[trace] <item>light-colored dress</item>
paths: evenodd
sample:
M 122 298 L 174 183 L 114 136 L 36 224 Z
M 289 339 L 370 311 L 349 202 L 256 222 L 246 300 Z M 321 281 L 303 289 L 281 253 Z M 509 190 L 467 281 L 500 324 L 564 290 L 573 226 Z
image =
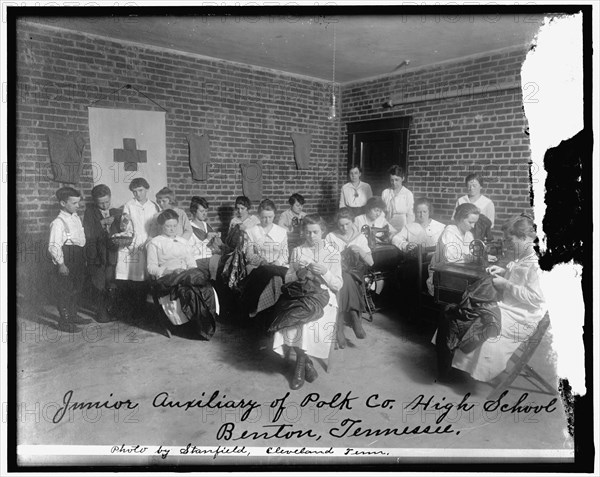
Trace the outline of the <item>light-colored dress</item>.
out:
M 526 257 L 509 263 L 506 268 L 507 272 L 503 277 L 509 281 L 508 287 L 504 289 L 502 300 L 497 303 L 501 314 L 501 334 L 484 342 L 478 349 L 466 354 L 459 349 L 455 351 L 452 366 L 468 373 L 475 379 L 486 382 L 491 380 L 504 370 L 511 356 L 520 345 L 529 338 L 546 312 L 546 306 L 540 284 L 541 269 L 538 264 L 537 256 L 534 252 Z
M 414 198 L 412 192 L 403 186 L 397 193 L 391 188 L 385 189 L 382 193 L 381 197 L 386 206 L 386 216 L 388 220 L 397 230 L 401 230 L 406 224 L 414 222 L 415 217 L 413 212 Z
M 316 262 L 327 266 L 327 271 L 322 277 L 325 283 L 321 287 L 329 290 L 329 301 L 324 310 L 324 314 L 320 319 L 301 325 L 290 326 L 274 333 L 273 350 L 283 356 L 285 351 L 283 345 L 302 348 L 308 355 L 318 358 L 327 359 L 329 355 L 331 345 L 335 338 L 335 326 L 338 309 L 336 295 L 343 285 L 340 253 L 329 243 L 322 241 L 319 246 L 312 248 L 305 245 L 297 247 L 293 250 L 288 271 L 285 278 L 286 284 L 297 279 L 296 273 L 299 269 L 307 266 L 311 263 Z
M 340 197 L 339 208 L 347 207 L 354 208 L 364 207 L 369 199 L 373 196 L 372 190 L 369 184 L 363 182 L 359 182 L 358 186 L 355 187 L 350 181 L 342 186 Z
M 474 238 L 471 232 L 467 232 L 463 235 L 455 224 L 447 225 L 439 238 L 436 246 L 436 250 L 429 265 L 429 276 L 426 283 L 430 294 L 434 296 L 433 273 L 433 267 L 438 264 L 447 262 L 458 263 L 463 263 L 470 260 L 470 251 L 469 247 Z
M 118 260 L 115 271 L 116 279 L 136 281 L 144 281 L 146 278 L 146 244 L 153 236 L 157 235 L 156 215 L 160 210 L 159 206 L 153 201 L 147 200 L 143 205 L 133 198 L 125 204 L 123 208 L 123 214 L 128 216 L 130 220 L 126 230 L 133 233 L 133 243 L 128 247 L 123 247 L 118 250 Z
M 420 224 L 416 222 L 407 225 L 397 234 L 392 238 L 392 244 L 399 248 L 401 250 L 406 251 L 410 243 L 411 244 L 420 244 L 424 247 L 431 247 L 436 246 L 439 238 L 443 231 L 444 231 L 445 225 L 435 220 L 431 219 L 427 227 L 424 227 Z
M 246 238 L 244 248 L 244 252 L 248 260 L 251 261 L 253 257 L 257 255 L 272 265 L 283 266 L 288 267 L 289 256 L 287 234 L 287 230 L 273 223 L 271 229 L 268 233 L 261 225 L 257 225 L 251 228 L 246 230 Z M 248 265 L 248 273 L 253 270 L 255 266 Z
M 492 228 L 494 226 L 495 216 L 495 207 L 493 201 L 487 197 L 483 195 L 480 196 L 477 201 L 473 202 L 470 201 L 468 195 L 464 195 L 458 199 L 456 203 L 455 208 L 462 204 L 467 203 L 471 203 L 476 206 L 477 206 L 481 213 L 490 219 Z M 454 215 L 453 213 L 452 219 L 454 219 Z

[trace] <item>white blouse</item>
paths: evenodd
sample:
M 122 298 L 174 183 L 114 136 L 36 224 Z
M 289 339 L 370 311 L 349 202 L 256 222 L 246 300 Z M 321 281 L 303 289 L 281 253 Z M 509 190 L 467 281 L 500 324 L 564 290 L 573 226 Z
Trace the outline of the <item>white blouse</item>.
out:
M 366 203 L 373 195 L 372 190 L 369 184 L 363 182 L 359 182 L 358 186 L 355 187 L 350 181 L 342 186 L 340 197 L 339 208 L 348 207 L 363 207 Z
M 163 234 L 152 239 L 147 246 L 147 265 L 148 273 L 153 276 L 159 278 L 178 269 L 187 269 L 196 267 L 196 263 L 192 256 L 191 249 L 189 246 L 188 241 L 179 236 L 173 237 L 168 237 Z
M 288 267 L 289 257 L 287 230 L 277 224 L 273 224 L 271 229 L 268 233 L 261 225 L 257 225 L 251 228 L 246 230 L 247 237 L 245 243 L 244 252 L 248 258 L 257 255 L 266 260 L 270 264 Z
M 444 231 L 445 225 L 435 220 L 431 219 L 427 228 L 416 222 L 407 225 L 392 239 L 392 243 L 401 250 L 406 250 L 409 244 L 420 244 L 425 247 L 431 247 L 436 246 L 439 238 L 443 231 Z
M 401 228 L 407 223 L 413 223 L 415 218 L 413 210 L 414 202 L 414 197 L 412 192 L 405 187 L 401 187 L 400 191 L 396 192 L 391 188 L 385 189 L 382 193 L 381 197 L 386 206 L 386 215 L 389 221 L 393 223 L 396 227 Z
M 462 204 L 467 203 L 471 203 L 476 206 L 477 206 L 481 213 L 490 219 L 492 228 L 494 226 L 495 216 L 495 207 L 493 201 L 487 197 L 483 195 L 480 196 L 477 201 L 473 202 L 470 201 L 468 195 L 464 195 L 458 199 L 456 203 L 455 208 Z M 454 212 L 452 218 L 454 220 Z

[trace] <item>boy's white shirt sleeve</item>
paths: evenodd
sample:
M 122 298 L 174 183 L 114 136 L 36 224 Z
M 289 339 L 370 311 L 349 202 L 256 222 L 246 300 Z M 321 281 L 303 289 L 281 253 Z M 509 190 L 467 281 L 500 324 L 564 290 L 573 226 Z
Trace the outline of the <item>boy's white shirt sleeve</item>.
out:
M 50 229 L 50 234 L 49 241 L 48 250 L 52 258 L 53 264 L 60 265 L 64 264 L 64 259 L 62 249 L 62 247 L 66 241 L 66 236 L 63 224 L 61 220 L 55 219 L 52 223 Z

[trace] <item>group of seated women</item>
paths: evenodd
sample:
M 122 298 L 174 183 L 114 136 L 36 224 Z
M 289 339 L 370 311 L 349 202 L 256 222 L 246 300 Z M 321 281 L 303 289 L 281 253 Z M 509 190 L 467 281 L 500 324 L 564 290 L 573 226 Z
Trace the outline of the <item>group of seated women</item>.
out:
M 350 325 L 359 340 L 367 336 L 361 322 L 364 305 L 361 287 L 366 270 L 373 265 L 373 253 L 363 230 L 364 226 L 387 229 L 393 245 L 404 251 L 414 243 L 437 248 L 431 261 L 469 261 L 469 245 L 473 238 L 472 231 L 482 214 L 486 214 L 490 223 L 494 223 L 494 203 L 481 194 L 482 178 L 474 173 L 466 178 L 468 194 L 457 201 L 452 224 L 446 226 L 432 218 L 432 204 L 428 198 L 415 198 L 403 184 L 406 175 L 400 167 L 394 166 L 389 170 L 391 187 L 383 191 L 381 198 L 372 196 L 371 187 L 360 181 L 361 171 L 357 166 L 350 169 L 350 182 L 342 187 L 340 207 L 334 218 L 335 229 L 330 233 L 324 221 L 316 214 L 307 215 L 303 210 L 305 199 L 297 192 L 289 198 L 289 208 L 278 216 L 274 201 L 267 199 L 261 201 L 256 215 L 251 214 L 251 201 L 245 196 L 236 197 L 235 214 L 223 239 L 207 222 L 209 205 L 205 198 L 194 196 L 189 203 L 190 221 L 186 212 L 175 207 L 174 192 L 165 188 L 156 195 L 160 213 L 152 218 L 148 215 L 141 227 L 150 231 L 149 221 L 154 220 L 161 233 L 153 237 L 147 232 L 147 272 L 156 279 L 168 276 L 180 278 L 168 282 L 172 289 L 184 283 L 193 285 L 198 277 L 185 270 L 199 270 L 214 283 L 222 282 L 227 292 L 234 292 L 243 314 L 249 319 L 268 309 L 274 312 L 269 329 L 274 333 L 273 349 L 283 355 L 292 348 L 297 358 L 291 384 L 294 390 L 318 377 L 310 357 L 327 358 L 333 341 L 340 347 L 346 346 L 345 325 Z M 505 304 L 507 311 L 520 306 L 527 310 L 538 306 L 540 295 L 527 281 L 534 273 L 509 264 L 506 269 L 493 268 L 494 286 L 512 295 Z M 505 232 L 513 244 L 526 245 L 531 256 L 532 232 L 508 227 Z M 454 354 L 455 364 L 468 371 L 477 369 L 472 356 Z M 169 309 L 177 295 L 172 293 L 160 303 L 167 314 L 177 312 Z M 212 318 L 198 327 L 208 338 L 214 323 Z M 198 300 L 205 304 L 207 295 L 199 295 Z M 140 200 L 133 186 L 134 201 Z M 475 378 L 483 374 L 473 371 Z

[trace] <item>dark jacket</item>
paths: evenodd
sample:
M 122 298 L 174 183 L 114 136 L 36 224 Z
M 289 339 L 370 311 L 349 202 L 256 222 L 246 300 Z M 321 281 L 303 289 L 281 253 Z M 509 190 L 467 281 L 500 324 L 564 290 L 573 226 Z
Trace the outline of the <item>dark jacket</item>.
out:
M 103 218 L 99 209 L 94 205 L 85 209 L 83 223 L 86 240 L 86 259 L 89 265 L 103 266 L 110 265 L 116 265 L 118 248 L 111 243 L 110 235 L 120 231 L 120 219 L 122 211 L 113 207 L 109 211 L 110 217 L 116 217 L 110 227 L 110 231 L 106 230 L 100 222 Z

